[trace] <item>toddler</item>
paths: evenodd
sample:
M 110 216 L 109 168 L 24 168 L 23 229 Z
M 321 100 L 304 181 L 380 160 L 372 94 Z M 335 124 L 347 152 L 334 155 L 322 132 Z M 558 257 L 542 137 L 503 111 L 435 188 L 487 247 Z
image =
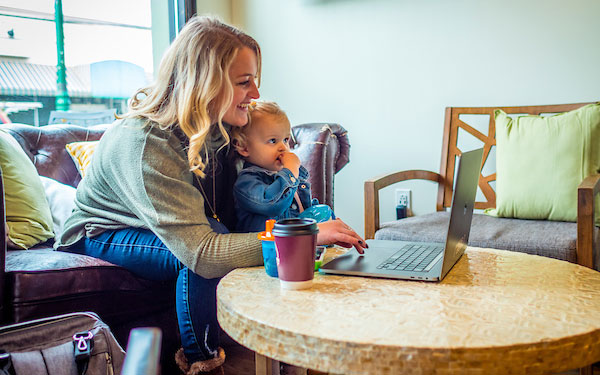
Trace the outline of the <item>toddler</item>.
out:
M 319 202 L 311 199 L 311 193 L 308 172 L 302 165 L 298 157 L 288 149 L 291 136 L 291 127 L 287 116 L 275 102 L 258 102 L 250 107 L 248 124 L 243 127 L 234 127 L 232 132 L 233 144 L 236 150 L 244 160 L 244 165 L 238 176 L 234 188 L 235 205 L 237 214 L 237 232 L 256 232 L 265 230 L 265 220 L 298 217 L 304 210 Z

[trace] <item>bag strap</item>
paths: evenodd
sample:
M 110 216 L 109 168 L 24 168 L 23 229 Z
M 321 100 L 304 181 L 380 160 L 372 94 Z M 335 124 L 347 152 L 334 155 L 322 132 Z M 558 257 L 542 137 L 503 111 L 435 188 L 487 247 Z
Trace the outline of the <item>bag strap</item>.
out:
M 12 362 L 10 354 L 4 351 L 5 350 L 0 350 L 0 375 L 16 375 Z
M 83 331 L 85 332 L 80 332 L 73 335 L 74 355 L 78 373 L 78 375 L 84 375 L 86 374 L 89 362 L 94 344 L 93 338 L 94 334 L 90 331 Z

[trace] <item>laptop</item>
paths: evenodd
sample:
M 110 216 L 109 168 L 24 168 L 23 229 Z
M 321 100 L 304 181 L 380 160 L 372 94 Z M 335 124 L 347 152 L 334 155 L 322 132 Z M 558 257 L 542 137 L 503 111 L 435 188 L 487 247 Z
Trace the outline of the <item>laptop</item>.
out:
M 412 280 L 441 281 L 463 254 L 467 246 L 471 224 L 473 211 L 483 154 L 483 148 L 463 153 L 459 158 L 455 185 L 447 236 L 445 243 L 431 243 L 383 240 L 367 240 L 369 247 L 362 256 L 355 251 L 349 251 L 320 267 L 321 273 Z

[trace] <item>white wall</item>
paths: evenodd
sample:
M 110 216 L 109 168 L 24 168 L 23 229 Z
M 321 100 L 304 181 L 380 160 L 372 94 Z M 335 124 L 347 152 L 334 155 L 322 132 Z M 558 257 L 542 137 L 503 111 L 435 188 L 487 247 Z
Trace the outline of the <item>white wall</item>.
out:
M 551 104 L 600 100 L 600 1 L 594 0 L 488 0 L 232 0 L 233 22 L 254 36 L 261 45 L 263 56 L 262 98 L 278 101 L 288 113 L 292 123 L 328 121 L 340 123 L 348 130 L 351 144 L 351 162 L 336 176 L 335 195 L 335 211 L 359 232 L 363 232 L 363 181 L 373 176 L 403 169 L 426 169 L 439 172 L 444 110 L 445 106 L 473 106 Z M 401 184 L 413 190 L 413 203 L 417 214 L 435 210 L 435 186 L 427 181 Z M 382 220 L 391 220 L 395 216 L 392 187 L 382 194 Z
M 214 15 L 218 16 L 221 20 L 228 23 L 232 23 L 232 5 L 231 0 L 196 0 L 196 8 L 199 14 L 207 14 Z

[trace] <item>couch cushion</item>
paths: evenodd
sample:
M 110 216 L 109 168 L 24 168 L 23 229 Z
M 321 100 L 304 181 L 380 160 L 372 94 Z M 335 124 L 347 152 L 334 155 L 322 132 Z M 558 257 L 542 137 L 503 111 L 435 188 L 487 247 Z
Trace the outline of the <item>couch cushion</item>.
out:
M 139 319 L 139 317 L 173 308 L 175 300 L 175 282 L 157 282 L 138 278 L 128 271 L 105 261 L 83 255 L 62 252 L 49 249 L 34 249 L 25 251 L 9 251 L 6 256 L 7 294 L 7 308 L 10 320 L 17 322 L 74 311 L 95 311 L 108 323 L 116 324 Z
M 474 213 L 469 240 L 469 246 L 509 250 L 550 257 L 571 262 L 576 262 L 576 247 L 577 227 L 576 223 L 539 220 L 529 220 L 498 218 Z M 445 242 L 450 214 L 446 212 L 435 212 L 423 215 L 411 217 L 392 222 L 383 223 L 380 230 L 376 231 L 375 238 L 385 240 L 397 240 L 431 242 Z M 596 228 L 596 245 L 600 239 L 599 232 Z

